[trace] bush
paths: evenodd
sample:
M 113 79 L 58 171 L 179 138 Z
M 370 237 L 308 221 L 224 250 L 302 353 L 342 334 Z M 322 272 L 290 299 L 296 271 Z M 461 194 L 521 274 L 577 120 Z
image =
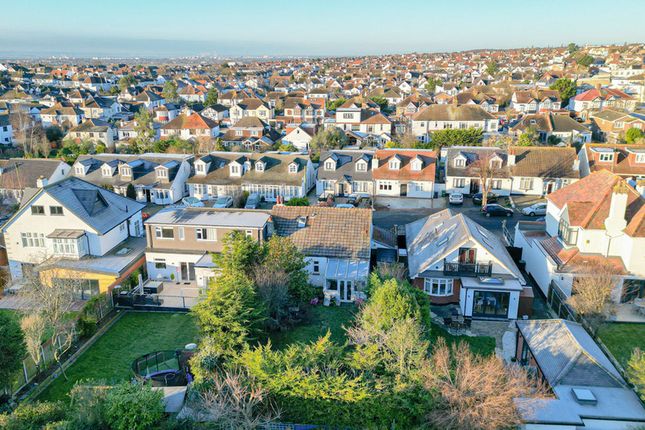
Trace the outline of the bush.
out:
M 153 391 L 151 387 L 147 385 L 126 382 L 113 387 L 108 393 L 105 400 L 105 417 L 110 429 L 117 430 L 142 430 L 156 428 L 164 417 L 164 406 L 162 401 L 163 395 L 161 391 Z
M 297 197 L 295 198 L 291 198 L 287 203 L 286 201 L 285 206 L 309 206 L 309 200 L 305 197 Z
M 24 403 L 19 406 L 10 415 L 0 415 L 0 428 L 7 430 L 42 430 L 47 424 L 58 422 L 64 420 L 66 416 L 66 405 L 59 402 L 38 402 L 34 403 Z
M 81 338 L 88 338 L 92 336 L 96 333 L 97 329 L 97 322 L 96 318 L 88 315 L 81 315 L 77 321 L 77 329 L 78 333 Z

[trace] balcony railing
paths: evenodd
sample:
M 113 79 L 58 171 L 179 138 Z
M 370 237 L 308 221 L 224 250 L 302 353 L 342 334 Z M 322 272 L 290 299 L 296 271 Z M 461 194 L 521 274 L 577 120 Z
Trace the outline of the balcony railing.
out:
M 443 273 L 447 275 L 453 275 L 474 277 L 487 276 L 491 276 L 492 272 L 492 264 L 490 261 L 485 263 L 455 263 L 444 260 L 444 266 Z

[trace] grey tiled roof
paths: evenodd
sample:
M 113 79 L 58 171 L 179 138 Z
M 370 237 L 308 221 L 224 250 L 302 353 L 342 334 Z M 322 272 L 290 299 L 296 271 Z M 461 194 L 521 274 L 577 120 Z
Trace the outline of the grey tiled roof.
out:
M 566 385 L 609 387 L 623 387 L 625 383 L 617 370 L 586 331 L 580 324 L 565 320 L 531 320 L 527 321 L 517 321 L 517 325 L 522 335 L 526 340 L 533 355 L 540 369 L 551 386 Z
M 289 237 L 304 255 L 348 259 L 361 259 L 365 260 L 370 258 L 371 248 L 372 211 L 368 209 L 335 208 L 327 207 L 300 207 L 274 206 L 271 211 L 276 233 L 281 236 Z M 298 217 L 306 217 L 306 224 L 303 228 L 298 226 Z
M 70 177 L 42 188 L 42 192 L 49 194 L 68 210 L 73 213 L 101 234 L 105 233 L 120 224 L 145 207 L 145 205 L 74 177 Z
M 33 159 L 13 158 L 8 160 L 0 160 L 0 167 L 3 171 L 0 175 L 0 189 L 17 189 L 32 188 L 37 186 L 37 179 L 41 176 L 46 178 L 50 178 L 56 170 L 63 167 L 64 163 L 60 160 L 46 159 Z

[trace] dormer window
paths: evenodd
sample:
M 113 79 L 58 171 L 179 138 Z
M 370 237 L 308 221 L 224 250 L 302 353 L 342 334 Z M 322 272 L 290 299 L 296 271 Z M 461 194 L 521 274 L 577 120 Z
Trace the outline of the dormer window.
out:
M 241 166 L 237 164 L 231 164 L 230 167 L 230 174 L 233 175 L 240 175 L 240 168 Z
M 295 163 L 291 163 L 289 166 L 289 173 L 297 173 L 298 169 L 298 165 Z
M 326 170 L 330 171 L 335 170 L 335 162 L 332 160 L 327 160 L 324 165 Z
M 490 160 L 490 168 L 495 169 L 500 169 L 502 166 L 502 160 L 501 160 L 498 158 L 494 158 Z
M 640 154 L 636 154 L 636 163 L 645 163 L 645 153 L 638 153 Z
M 263 172 L 265 170 L 265 166 L 263 162 L 259 161 L 255 163 L 255 170 L 259 172 Z
M 614 158 L 614 154 L 612 153 L 601 153 L 599 156 L 599 161 L 602 162 L 613 162 Z
M 466 161 L 464 158 L 455 158 L 454 162 L 454 166 L 458 168 L 462 168 L 465 167 Z
M 85 174 L 85 167 L 82 165 L 79 165 L 75 166 L 75 174 L 77 175 L 84 176 Z
M 108 177 L 112 176 L 113 172 L 113 169 L 108 165 L 106 165 L 102 167 L 102 176 L 104 177 Z
M 420 159 L 416 158 L 411 161 L 411 170 L 416 171 L 420 171 L 422 168 L 422 162 Z
M 360 161 L 356 163 L 356 171 L 361 172 L 366 172 L 367 170 L 367 163 L 364 161 Z
M 388 162 L 388 168 L 391 170 L 399 170 L 400 166 L 400 162 L 398 159 L 394 158 Z
M 195 171 L 200 174 L 204 174 L 206 170 L 206 167 L 204 163 L 195 163 Z
M 132 170 L 130 166 L 124 165 L 120 167 L 120 172 L 121 176 L 127 177 L 131 177 L 132 175 Z
M 167 169 L 158 169 L 157 172 L 157 178 L 164 178 L 164 179 L 168 177 L 168 173 Z

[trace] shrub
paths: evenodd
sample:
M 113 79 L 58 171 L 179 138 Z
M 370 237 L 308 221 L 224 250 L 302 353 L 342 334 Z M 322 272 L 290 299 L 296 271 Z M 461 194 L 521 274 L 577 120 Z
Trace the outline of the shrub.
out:
M 142 384 L 134 384 L 127 382 L 118 385 L 109 390 L 105 400 L 105 414 L 106 420 L 110 428 L 114 430 L 142 430 L 155 428 L 161 422 L 164 417 L 164 406 L 162 401 L 163 395 L 161 391 L 153 391 L 150 386 Z
M 37 402 L 35 403 L 24 403 L 19 406 L 11 414 L 0 416 L 0 428 L 7 430 L 41 430 L 49 423 L 59 422 L 65 419 L 66 415 L 66 407 L 63 403 L 57 402 Z
M 77 321 L 77 329 L 78 333 L 81 338 L 88 338 L 92 336 L 96 333 L 97 329 L 97 322 L 96 318 L 88 315 L 81 315 Z

